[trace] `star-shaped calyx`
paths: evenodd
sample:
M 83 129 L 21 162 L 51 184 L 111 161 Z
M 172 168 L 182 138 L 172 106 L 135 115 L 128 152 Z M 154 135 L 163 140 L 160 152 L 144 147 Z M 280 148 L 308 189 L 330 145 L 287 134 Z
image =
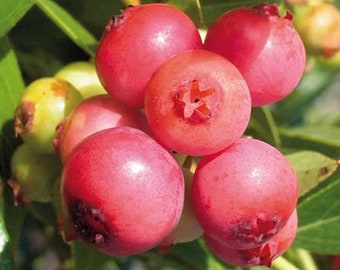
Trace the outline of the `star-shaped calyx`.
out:
M 178 112 L 184 119 L 199 123 L 200 122 L 208 120 L 212 116 L 212 112 L 206 101 L 207 101 L 207 98 L 215 93 L 215 89 L 210 87 L 203 90 L 201 90 L 199 84 L 198 80 L 195 79 L 190 82 L 188 87 L 185 86 L 177 92 L 174 98 L 175 106 Z

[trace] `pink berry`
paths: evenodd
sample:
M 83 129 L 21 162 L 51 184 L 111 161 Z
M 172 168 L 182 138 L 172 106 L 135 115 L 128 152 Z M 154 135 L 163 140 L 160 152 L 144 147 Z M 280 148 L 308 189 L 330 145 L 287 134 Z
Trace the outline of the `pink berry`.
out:
M 77 106 L 74 109 L 57 127 L 57 135 L 53 142 L 55 148 L 61 160 L 64 162 L 69 154 L 78 143 L 88 136 L 100 130 L 113 127 L 122 126 L 128 126 L 140 129 L 146 129 L 147 125 L 145 117 L 140 111 L 130 109 L 112 99 L 110 95 L 97 95 L 84 100 Z
M 249 122 L 251 107 L 249 91 L 245 81 L 240 73 L 229 61 L 217 54 L 204 50 L 192 50 L 174 56 L 158 68 L 147 85 L 145 95 L 145 112 L 151 130 L 155 138 L 163 145 L 177 152 L 193 156 L 208 155 L 220 151 L 242 136 Z
M 95 61 L 98 75 L 105 89 L 117 100 L 133 107 L 140 108 L 144 106 L 144 89 L 149 79 L 158 66 L 174 55 L 187 50 L 202 48 L 202 41 L 196 27 L 190 18 L 180 10 L 172 6 L 165 4 L 155 3 L 128 7 L 124 10 L 121 15 L 113 16 L 106 27 L 98 47 Z
M 250 249 L 231 249 L 223 245 L 223 243 L 217 241 L 211 238 L 207 235 L 204 236 L 204 238 L 208 247 L 216 257 L 229 264 L 236 266 L 245 267 L 249 267 L 262 265 L 267 267 L 271 267 L 274 260 L 281 255 L 290 247 L 294 240 L 297 232 L 297 212 L 298 211 L 294 210 L 286 225 L 274 236 L 269 240 L 262 245 L 258 247 Z
M 205 48 L 220 54 L 232 62 L 241 72 L 248 84 L 252 99 L 252 106 L 260 106 L 276 102 L 282 99 L 288 95 L 295 89 L 303 74 L 305 67 L 306 55 L 303 43 L 292 23 L 292 16 L 289 12 L 285 17 L 280 17 L 277 4 L 262 4 L 252 8 L 246 7 L 237 8 L 225 13 L 215 21 L 208 31 L 204 44 Z
M 246 249 L 255 248 L 267 241 L 281 230 L 296 207 L 298 196 L 298 186 L 296 174 L 286 159 L 277 149 L 266 143 L 255 139 L 241 138 L 225 150 L 213 155 L 202 157 L 195 172 L 192 189 L 193 207 L 194 212 L 205 233 L 214 239 L 218 239 L 231 249 Z
M 61 183 L 61 192 L 65 214 L 79 238 L 102 252 L 112 255 L 130 255 L 144 252 L 156 246 L 176 227 L 182 211 L 184 199 L 184 184 L 182 171 L 174 157 L 146 134 L 138 129 L 124 126 L 102 130 L 88 137 L 79 144 L 70 155 L 63 167 Z

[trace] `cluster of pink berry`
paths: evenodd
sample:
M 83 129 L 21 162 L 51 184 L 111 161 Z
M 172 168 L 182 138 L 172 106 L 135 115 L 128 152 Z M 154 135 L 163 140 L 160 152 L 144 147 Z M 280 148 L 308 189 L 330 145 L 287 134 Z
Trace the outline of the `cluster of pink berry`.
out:
M 276 4 L 234 9 L 221 16 L 208 30 L 204 43 L 196 26 L 185 13 L 168 4 L 148 4 L 128 7 L 119 15 L 112 17 L 106 27 L 97 49 L 95 64 L 99 79 L 108 94 L 90 96 L 81 101 L 76 100 L 66 113 L 67 103 L 73 100 L 54 79 L 47 87 L 55 97 L 63 96 L 63 112 L 68 115 L 56 126 L 50 119 L 44 120 L 44 125 L 52 125 L 57 134 L 49 134 L 45 141 L 57 153 L 62 165 L 60 186 L 61 204 L 59 211 L 61 225 L 68 240 L 79 239 L 110 255 L 134 255 L 157 247 L 164 253 L 175 243 L 192 241 L 203 235 L 207 245 L 214 254 L 223 261 L 238 266 L 271 265 L 273 260 L 287 250 L 294 240 L 297 228 L 297 212 L 298 186 L 295 172 L 282 153 L 268 144 L 256 139 L 243 137 L 251 116 L 251 108 L 276 102 L 284 98 L 295 88 L 302 76 L 305 65 L 305 51 L 302 41 L 292 25 L 290 13 L 281 18 Z M 38 111 L 27 98 L 16 110 L 16 130 L 26 142 L 40 143 L 43 138 L 35 138 L 32 130 L 34 114 Z M 41 89 L 42 95 L 48 95 Z

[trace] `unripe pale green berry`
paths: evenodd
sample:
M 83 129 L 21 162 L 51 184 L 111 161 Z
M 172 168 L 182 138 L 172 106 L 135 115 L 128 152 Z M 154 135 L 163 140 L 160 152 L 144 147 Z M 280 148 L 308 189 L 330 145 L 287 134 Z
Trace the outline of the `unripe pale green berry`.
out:
M 23 142 L 15 151 L 11 159 L 11 178 L 8 180 L 8 184 L 13 188 L 14 200 L 15 205 L 24 205 L 33 201 L 40 202 L 51 202 L 52 188 L 57 177 L 61 171 L 61 163 L 55 154 L 41 154 L 37 153 L 27 144 Z
M 24 142 L 30 145 L 34 151 L 43 154 L 54 153 L 54 148 L 52 142 L 56 134 L 56 127 L 72 110 L 77 105 L 81 102 L 83 98 L 77 90 L 69 83 L 63 80 L 52 78 L 42 78 L 33 82 L 27 86 L 15 111 L 15 118 L 14 125 L 15 133 L 18 137 L 20 135 Z
M 317 4 L 304 6 L 296 10 L 294 18 L 294 25 L 299 33 L 306 47 L 307 51 L 311 54 L 321 54 L 330 58 L 340 50 L 340 11 L 333 5 L 329 3 L 319 3 Z
M 185 196 L 184 205 L 181 216 L 179 222 L 174 230 L 163 240 L 159 246 L 159 252 L 163 253 L 167 251 L 174 245 L 178 243 L 185 243 L 193 241 L 200 237 L 204 233 L 196 218 L 194 214 L 192 209 L 191 194 L 191 188 L 192 184 L 193 174 L 189 169 L 182 168 L 185 181 Z
M 95 66 L 92 62 L 84 61 L 76 61 L 78 62 L 73 62 L 63 67 L 54 75 L 56 78 L 65 80 L 72 84 L 76 89 L 80 92 L 84 99 L 97 95 L 101 94 L 105 94 L 107 93 L 101 84 L 97 75 L 96 71 Z

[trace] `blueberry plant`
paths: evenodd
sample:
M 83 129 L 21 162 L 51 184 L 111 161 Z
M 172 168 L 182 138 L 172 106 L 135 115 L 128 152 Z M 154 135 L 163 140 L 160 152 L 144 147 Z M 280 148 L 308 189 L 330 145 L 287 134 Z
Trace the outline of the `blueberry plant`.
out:
M 0 270 L 81 269 L 115 270 L 122 269 L 176 269 L 213 270 L 218 269 L 339 270 L 340 246 L 340 107 L 339 85 L 340 55 L 340 7 L 337 1 L 257 0 L 114 1 L 106 0 L 2 0 L 0 10 Z

